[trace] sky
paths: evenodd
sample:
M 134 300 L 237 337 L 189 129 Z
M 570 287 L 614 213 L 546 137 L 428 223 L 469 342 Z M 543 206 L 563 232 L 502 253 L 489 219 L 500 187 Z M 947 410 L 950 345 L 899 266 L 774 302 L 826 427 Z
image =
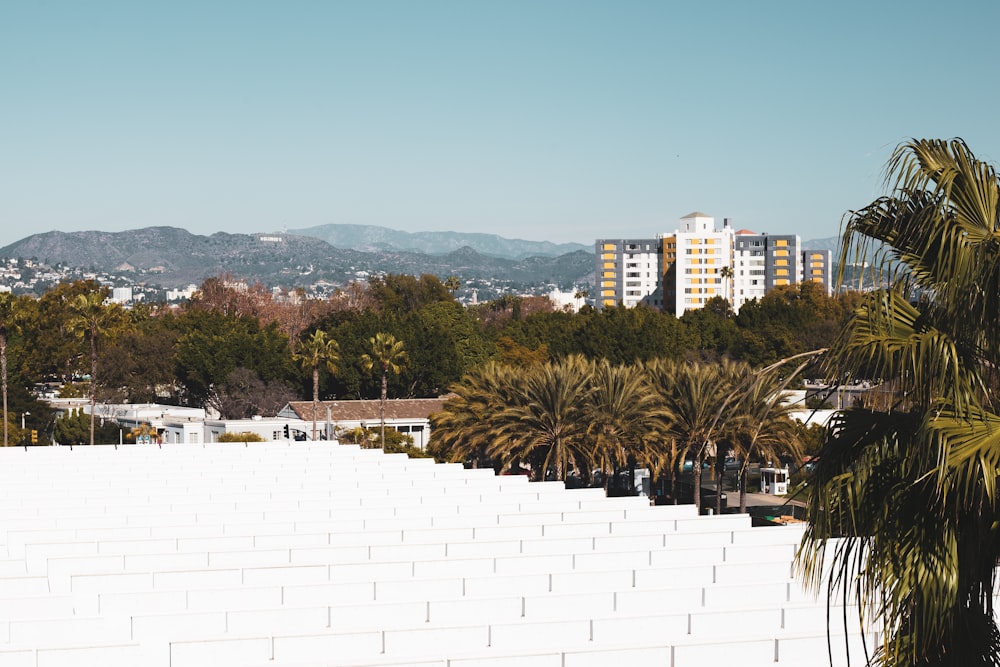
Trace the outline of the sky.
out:
M 275 232 L 334 223 L 376 225 L 407 231 L 472 231 L 530 240 L 592 244 L 596 238 L 641 238 L 674 231 L 680 218 L 696 210 L 756 232 L 800 235 L 804 241 L 837 235 L 845 212 L 862 207 L 884 192 L 884 165 L 897 145 L 911 138 L 964 138 L 980 160 L 1000 155 L 1000 125 L 995 44 L 1000 2 L 746 0 L 690 2 L 666 0 L 216 0 L 108 1 L 0 0 L 0 248 L 35 233 L 175 226 L 197 234 Z

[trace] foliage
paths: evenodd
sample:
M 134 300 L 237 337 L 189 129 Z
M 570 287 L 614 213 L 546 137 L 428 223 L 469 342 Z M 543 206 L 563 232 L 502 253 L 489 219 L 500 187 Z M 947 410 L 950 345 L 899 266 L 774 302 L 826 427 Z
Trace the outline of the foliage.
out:
M 81 408 L 77 408 L 56 419 L 54 423 L 53 438 L 55 442 L 64 445 L 83 445 L 91 442 L 91 418 Z M 122 436 L 119 427 L 110 421 L 106 422 L 95 423 L 93 439 L 95 443 L 110 444 L 117 444 Z
M 264 384 L 288 382 L 295 376 L 287 338 L 274 323 L 262 328 L 258 321 L 248 315 L 228 316 L 218 311 L 188 310 L 177 318 L 176 325 L 182 330 L 175 347 L 176 375 L 186 390 L 185 401 L 190 404 L 201 404 L 226 384 L 231 374 L 238 368 L 248 369 Z
M 381 377 L 381 387 L 379 408 L 380 426 L 380 441 L 385 443 L 385 407 L 387 399 L 387 383 L 389 374 L 398 375 L 409 362 L 409 357 L 404 342 L 395 338 L 391 333 L 379 332 L 369 339 L 369 351 L 361 355 L 361 362 L 366 371 L 374 370 Z
M 265 441 L 263 437 L 256 433 L 250 432 L 228 433 L 220 434 L 217 440 L 219 442 L 237 442 L 241 443 L 252 442 L 261 442 Z
M 319 381 L 321 368 L 332 374 L 337 371 L 337 364 L 340 360 L 339 345 L 335 339 L 329 338 L 324 330 L 315 330 L 299 347 L 298 352 L 293 355 L 293 360 L 297 361 L 304 370 L 311 372 L 312 380 L 313 421 L 312 428 L 312 439 L 316 439 L 317 428 L 316 417 L 318 412 L 319 392 Z
M 826 377 L 880 378 L 893 400 L 888 406 L 867 406 L 843 411 L 832 426 L 808 488 L 810 522 L 799 561 L 818 586 L 826 557 L 833 561 L 831 591 L 857 601 L 869 620 L 885 628 L 873 665 L 1000 665 L 1000 634 L 994 620 L 995 569 L 1000 552 L 1000 499 L 997 488 L 1000 453 L 998 408 L 994 399 L 1000 365 L 1000 339 L 993 330 L 1000 313 L 1000 185 L 994 168 L 976 159 L 963 141 L 913 140 L 897 148 L 887 168 L 890 194 L 851 214 L 847 220 L 841 266 L 877 245 L 881 259 L 864 280 L 877 288 L 867 293 L 830 353 Z M 854 539 L 832 542 L 844 534 Z

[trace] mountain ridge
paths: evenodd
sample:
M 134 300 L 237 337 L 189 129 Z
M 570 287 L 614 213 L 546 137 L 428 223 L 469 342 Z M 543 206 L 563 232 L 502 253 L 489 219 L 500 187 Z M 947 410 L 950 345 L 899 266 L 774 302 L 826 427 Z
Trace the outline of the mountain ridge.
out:
M 145 282 L 168 288 L 180 288 L 191 284 L 200 285 L 207 278 L 227 274 L 269 286 L 298 287 L 319 282 L 342 284 L 378 273 L 433 274 L 443 278 L 453 274 L 464 280 L 495 280 L 527 285 L 554 284 L 569 288 L 576 284 L 591 285 L 594 268 L 593 251 L 577 250 L 557 256 L 529 256 L 516 259 L 484 254 L 468 246 L 433 255 L 412 251 L 384 251 L 372 252 L 336 247 L 320 239 L 283 232 L 273 233 L 234 234 L 219 231 L 209 236 L 198 235 L 177 227 L 159 226 L 119 232 L 46 232 L 32 235 L 0 249 L 0 257 L 32 259 L 51 266 L 78 267 L 108 273 L 123 272 L 141 274 Z
M 307 228 L 291 229 L 286 233 L 321 239 L 335 247 L 344 247 L 362 251 L 374 252 L 391 251 L 400 252 L 413 251 L 431 255 L 440 255 L 465 247 L 471 248 L 481 254 L 512 259 L 522 259 L 534 256 L 556 256 L 581 250 L 591 251 L 593 246 L 577 243 L 558 243 L 505 238 L 495 234 L 475 232 L 436 231 L 424 232 L 408 232 L 380 226 L 352 224 L 326 224 Z

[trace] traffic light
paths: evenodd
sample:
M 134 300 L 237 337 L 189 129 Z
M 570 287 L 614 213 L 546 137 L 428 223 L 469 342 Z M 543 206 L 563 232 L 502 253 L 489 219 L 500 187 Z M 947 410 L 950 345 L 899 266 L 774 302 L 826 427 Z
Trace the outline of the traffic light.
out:
M 284 428 L 284 435 L 285 439 L 289 439 L 290 433 L 289 425 L 285 423 Z
M 33 429 L 31 431 L 31 443 L 33 444 L 37 444 L 38 440 L 38 434 L 37 430 Z

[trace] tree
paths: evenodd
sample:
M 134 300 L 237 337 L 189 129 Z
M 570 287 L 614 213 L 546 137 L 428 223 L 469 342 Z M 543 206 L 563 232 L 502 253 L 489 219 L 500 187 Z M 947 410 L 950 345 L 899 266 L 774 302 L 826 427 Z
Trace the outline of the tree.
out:
M 737 389 L 738 394 L 729 412 L 724 429 L 736 458 L 740 463 L 737 475 L 740 498 L 739 511 L 746 513 L 746 491 L 750 461 L 755 456 L 763 462 L 777 462 L 784 457 L 800 458 L 799 429 L 788 414 L 794 409 L 783 395 L 790 377 L 779 375 L 776 368 L 772 367 L 748 376 Z
M 669 425 L 666 431 L 666 437 L 676 439 L 679 449 L 692 464 L 694 503 L 700 512 L 701 502 L 702 468 L 710 447 L 715 447 L 724 427 L 720 422 L 727 402 L 745 367 L 730 361 L 715 363 L 689 362 L 673 362 L 662 360 L 656 360 L 647 366 L 651 384 L 661 404 L 660 408 L 669 418 Z
M 445 402 L 442 410 L 430 416 L 432 442 L 429 448 L 441 459 L 456 462 L 462 462 L 477 468 L 487 466 L 500 467 L 488 452 L 494 444 L 497 426 L 494 422 L 505 407 L 522 391 L 520 387 L 525 373 L 511 365 L 491 361 L 472 369 L 450 387 L 450 396 Z
M 496 417 L 493 442 L 487 451 L 490 455 L 500 459 L 505 465 L 516 459 L 531 459 L 533 477 L 537 480 L 545 479 L 550 470 L 555 479 L 564 480 L 573 465 L 582 470 L 588 468 L 593 460 L 583 408 L 590 389 L 590 381 L 593 374 L 593 364 L 577 354 L 556 362 L 549 362 L 531 368 L 506 407 Z
M 881 625 L 885 634 L 872 662 L 883 667 L 910 665 L 996 665 L 1000 660 L 1000 635 L 993 616 L 995 571 L 1000 551 L 1000 497 L 997 480 L 1000 463 L 1000 417 L 995 397 L 1000 377 L 1000 338 L 994 329 L 1000 316 L 1000 188 L 995 168 L 976 159 L 963 140 L 913 140 L 899 146 L 888 163 L 886 183 L 891 192 L 846 218 L 841 267 L 862 257 L 875 257 L 874 268 L 864 281 L 873 286 L 832 348 L 827 363 L 828 377 L 880 379 L 895 401 L 890 407 L 868 406 L 842 410 L 831 428 L 808 488 L 808 526 L 798 563 L 817 586 L 821 580 L 825 553 L 834 562 L 830 590 L 856 601 L 868 621 Z
M 317 330 L 300 345 L 299 351 L 292 357 L 301 365 L 303 369 L 311 371 L 312 377 L 313 401 L 312 418 L 312 439 L 316 440 L 320 368 L 324 368 L 331 373 L 335 373 L 340 359 L 339 352 L 339 346 L 336 340 L 327 337 L 326 331 Z
M 449 292 L 454 296 L 457 292 L 461 286 L 461 282 L 455 275 L 451 275 L 445 280 L 444 285 Z
M 95 402 L 97 378 L 98 340 L 120 316 L 120 306 L 105 306 L 104 301 L 107 296 L 107 288 L 102 289 L 77 295 L 69 305 L 71 317 L 68 323 L 70 329 L 86 340 L 89 346 L 90 370 L 89 400 L 90 406 L 90 444 L 94 445 Z
M 128 437 L 133 443 L 150 443 L 154 441 L 160 446 L 160 437 L 157 429 L 148 423 L 144 422 L 129 430 Z
M 634 486 L 633 470 L 638 459 L 653 461 L 658 457 L 649 456 L 652 445 L 668 427 L 665 414 L 658 410 L 658 403 L 648 384 L 647 377 L 642 368 L 636 365 L 615 365 L 603 360 L 596 363 L 591 385 L 584 408 L 585 421 L 588 435 L 593 438 L 593 457 L 595 465 L 605 471 L 604 479 L 609 481 L 619 464 L 628 463 L 630 474 L 630 493 Z
M 385 443 L 385 408 L 387 397 L 387 382 L 389 373 L 399 374 L 407 362 L 408 356 L 403 341 L 399 341 L 391 334 L 381 332 L 369 339 L 370 352 L 362 355 L 361 360 L 364 367 L 368 372 L 376 368 L 381 375 L 381 387 L 379 412 L 380 416 L 380 432 L 381 442 Z
M 9 443 L 8 410 L 8 362 L 7 351 L 9 334 L 19 328 L 20 313 L 18 306 L 18 299 L 9 292 L 2 292 L 0 296 L 0 382 L 2 382 L 3 420 L 4 424 L 3 431 L 3 446 L 7 447 Z

